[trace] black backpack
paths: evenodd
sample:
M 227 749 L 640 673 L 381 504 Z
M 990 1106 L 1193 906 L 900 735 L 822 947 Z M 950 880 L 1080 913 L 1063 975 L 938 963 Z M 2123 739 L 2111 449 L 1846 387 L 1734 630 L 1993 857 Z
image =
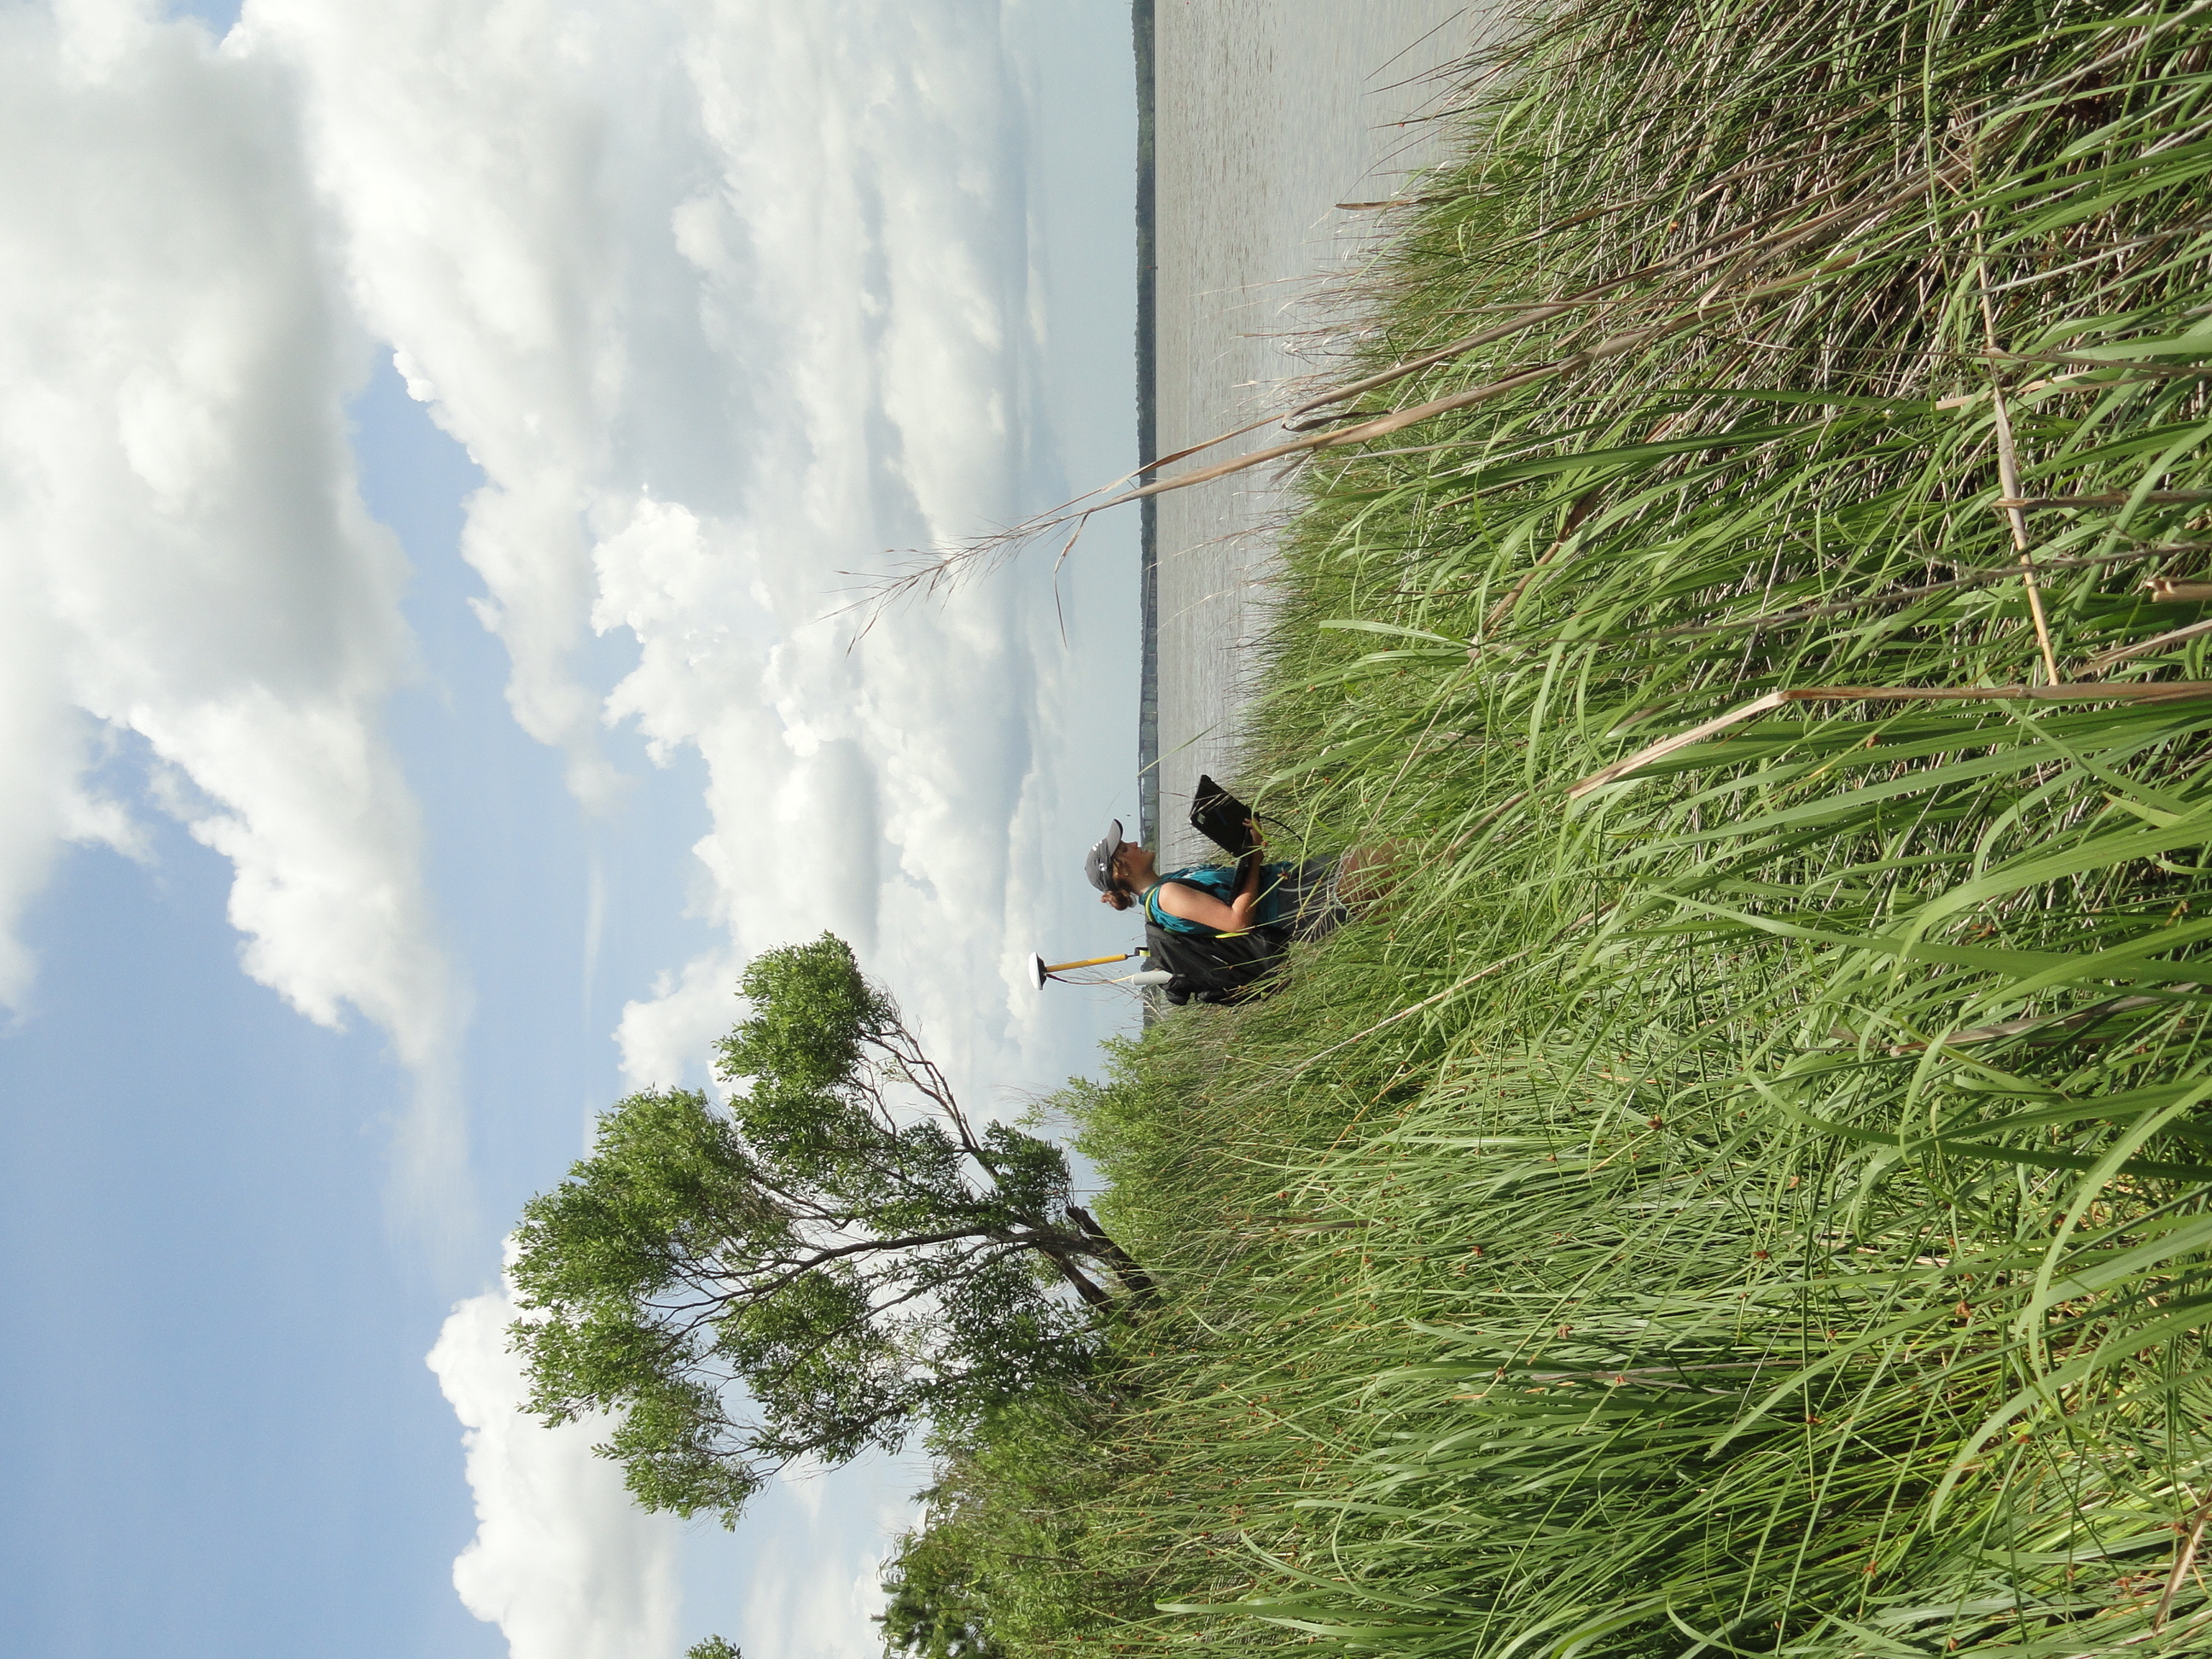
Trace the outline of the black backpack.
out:
M 1168 1001 L 1178 1006 L 1194 1001 L 1221 1005 L 1262 993 L 1262 983 L 1280 964 L 1287 940 L 1280 929 L 1262 927 L 1236 934 L 1191 934 L 1167 930 L 1148 920 L 1146 927 L 1146 953 L 1149 966 L 1173 975 L 1162 988 Z

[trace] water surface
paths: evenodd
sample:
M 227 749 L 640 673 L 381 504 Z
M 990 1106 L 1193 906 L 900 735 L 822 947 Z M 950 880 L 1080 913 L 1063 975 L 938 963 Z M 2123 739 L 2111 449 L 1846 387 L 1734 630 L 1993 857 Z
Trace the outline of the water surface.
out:
M 1378 214 L 1340 204 L 1384 200 L 1407 188 L 1409 174 L 1435 159 L 1451 84 L 1437 70 L 1466 56 L 1492 8 L 1443 0 L 1158 0 L 1154 16 L 1157 298 L 1155 358 L 1158 453 L 1168 453 L 1287 406 L 1297 381 L 1325 368 L 1346 344 L 1360 264 L 1373 254 Z M 1158 507 L 1157 683 L 1160 810 L 1169 860 L 1200 855 L 1205 846 L 1185 825 L 1191 788 L 1201 770 L 1226 779 L 1236 771 L 1237 714 L 1252 681 L 1252 643 L 1264 620 L 1283 499 L 1266 470 L 1164 495 Z M 1170 471 L 1194 467 L 1283 438 L 1273 425 Z

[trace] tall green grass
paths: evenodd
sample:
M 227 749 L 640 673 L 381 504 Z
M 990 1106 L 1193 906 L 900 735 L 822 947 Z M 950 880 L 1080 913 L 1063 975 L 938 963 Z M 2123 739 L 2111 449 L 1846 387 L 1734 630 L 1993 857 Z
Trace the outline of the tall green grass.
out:
M 1417 1656 L 2191 1653 L 2212 1645 L 2212 1593 L 2195 1559 L 2212 1507 L 2212 700 L 2119 702 L 2100 688 L 2204 680 L 2211 632 L 2119 656 L 2212 612 L 2148 599 L 2144 581 L 2203 573 L 2212 541 L 2212 6 L 1616 1 L 1547 11 L 1473 82 L 1462 166 L 1429 182 L 1378 277 L 1374 370 L 1489 334 L 1351 405 L 1438 412 L 1312 465 L 1246 786 L 1315 845 L 1395 844 L 1391 899 L 1301 961 L 1281 994 L 1249 1010 L 1176 1015 L 1066 1102 L 1111 1183 L 1106 1220 L 1171 1287 L 1170 1307 L 1119 1335 L 1128 1406 L 1111 1424 L 1061 1430 L 1081 1486 L 1004 1500 L 1065 1523 L 1048 1573 L 1084 1617 L 1008 1624 L 1024 1652 L 1321 1644 Z M 1573 787 L 1660 740 L 1777 690 L 2033 686 L 2051 678 L 2045 702 L 1828 701 L 1790 705 L 1578 793 Z

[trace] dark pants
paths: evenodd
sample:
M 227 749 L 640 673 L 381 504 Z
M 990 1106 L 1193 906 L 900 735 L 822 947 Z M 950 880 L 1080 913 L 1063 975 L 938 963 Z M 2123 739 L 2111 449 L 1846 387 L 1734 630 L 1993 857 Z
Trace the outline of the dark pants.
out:
M 1273 890 L 1276 921 L 1273 925 L 1285 930 L 1292 938 L 1304 940 L 1321 939 L 1349 919 L 1349 911 L 1338 893 L 1340 860 L 1334 858 L 1308 860 L 1284 869 Z

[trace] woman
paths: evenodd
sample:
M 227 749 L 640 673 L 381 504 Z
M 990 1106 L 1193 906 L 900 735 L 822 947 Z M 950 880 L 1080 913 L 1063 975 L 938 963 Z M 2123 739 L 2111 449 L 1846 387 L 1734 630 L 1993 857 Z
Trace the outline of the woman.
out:
M 1149 848 L 1124 840 L 1117 820 L 1085 857 L 1085 876 L 1101 893 L 1101 901 L 1121 911 L 1142 903 L 1148 921 L 1171 933 L 1218 938 L 1264 930 L 1285 938 L 1316 939 L 1340 926 L 1347 914 L 1336 891 L 1339 861 L 1334 859 L 1263 864 L 1251 857 L 1237 866 L 1202 865 L 1160 874 Z M 1250 826 L 1257 845 L 1257 824 Z

